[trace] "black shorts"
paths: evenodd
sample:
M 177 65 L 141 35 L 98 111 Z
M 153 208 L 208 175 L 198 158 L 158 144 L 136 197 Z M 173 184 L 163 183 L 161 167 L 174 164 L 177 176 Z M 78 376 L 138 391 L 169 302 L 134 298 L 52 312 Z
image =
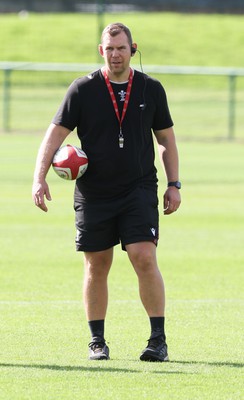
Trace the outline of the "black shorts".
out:
M 127 195 L 121 198 L 107 201 L 103 200 L 88 202 L 90 201 L 78 200 L 76 195 L 74 205 L 76 220 L 76 250 L 79 251 L 89 252 L 102 251 L 121 243 L 123 251 L 125 249 L 125 245 L 145 241 L 150 241 L 157 245 L 158 239 L 158 201 L 157 190 L 147 189 L 139 187 Z

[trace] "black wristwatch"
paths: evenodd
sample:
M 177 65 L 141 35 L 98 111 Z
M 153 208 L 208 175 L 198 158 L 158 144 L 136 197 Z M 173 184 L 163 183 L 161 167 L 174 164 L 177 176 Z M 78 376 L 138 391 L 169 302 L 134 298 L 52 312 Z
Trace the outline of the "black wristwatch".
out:
M 176 189 L 181 189 L 181 182 L 177 181 L 172 181 L 174 182 L 168 182 L 168 187 L 173 187 L 171 186 L 178 188 Z

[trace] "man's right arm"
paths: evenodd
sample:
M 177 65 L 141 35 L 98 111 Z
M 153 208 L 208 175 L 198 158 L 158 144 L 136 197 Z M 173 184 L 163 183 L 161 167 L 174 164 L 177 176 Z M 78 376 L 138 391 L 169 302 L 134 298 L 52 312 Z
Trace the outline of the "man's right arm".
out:
M 47 131 L 39 149 L 36 161 L 36 164 L 32 189 L 32 195 L 34 203 L 38 207 L 42 210 L 46 212 L 48 211 L 44 198 L 50 201 L 51 197 L 48 185 L 46 181 L 46 176 L 50 167 L 55 153 L 62 144 L 71 131 L 64 127 L 59 125 L 51 124 L 47 130 Z

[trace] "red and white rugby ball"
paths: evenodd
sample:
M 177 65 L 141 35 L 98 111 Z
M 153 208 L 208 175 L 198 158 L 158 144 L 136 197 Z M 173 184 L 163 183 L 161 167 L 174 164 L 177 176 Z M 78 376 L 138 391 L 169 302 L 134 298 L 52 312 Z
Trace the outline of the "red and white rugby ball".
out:
M 67 144 L 67 145 L 60 147 L 55 154 L 53 158 L 52 164 L 53 168 L 57 175 L 63 179 L 70 180 L 74 180 L 80 178 L 85 172 L 88 166 L 88 158 L 83 150 L 73 145 Z

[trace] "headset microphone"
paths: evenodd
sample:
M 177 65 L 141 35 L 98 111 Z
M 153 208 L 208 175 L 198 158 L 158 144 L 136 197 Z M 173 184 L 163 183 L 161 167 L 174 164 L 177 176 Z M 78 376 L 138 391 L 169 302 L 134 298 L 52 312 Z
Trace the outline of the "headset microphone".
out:
M 147 105 L 145 101 L 145 92 L 147 84 L 147 81 L 145 76 L 144 75 L 145 84 L 143 92 L 143 103 L 139 105 L 140 108 L 143 112 L 146 109 Z M 142 55 L 140 51 L 136 48 L 137 47 L 131 46 L 131 53 L 132 57 L 137 51 L 139 54 L 140 58 L 140 62 L 141 72 L 144 73 L 142 65 Z
M 131 47 L 131 56 L 132 56 L 137 52 L 139 53 L 140 61 L 141 72 L 143 73 L 144 71 L 143 72 L 142 61 L 142 55 L 140 51 L 140 49 L 139 51 L 136 47 L 132 46 Z

